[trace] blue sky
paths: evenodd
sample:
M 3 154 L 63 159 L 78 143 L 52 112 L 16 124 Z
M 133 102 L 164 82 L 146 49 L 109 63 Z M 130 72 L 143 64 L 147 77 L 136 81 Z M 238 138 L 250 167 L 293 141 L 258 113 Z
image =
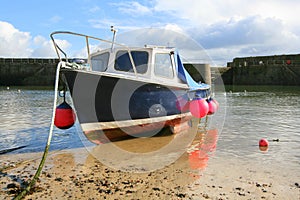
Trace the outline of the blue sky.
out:
M 224 65 L 235 57 L 248 56 L 266 55 L 299 53 L 300 41 L 300 28 L 298 24 L 300 5 L 299 0 L 250 0 L 175 0 L 143 0 L 131 1 L 81 0 L 55 0 L 47 1 L 27 0 L 1 1 L 0 14 L 0 57 L 56 57 L 49 36 L 52 31 L 63 30 L 78 32 L 101 37 L 107 39 L 111 38 L 110 26 L 114 25 L 118 30 L 118 35 L 138 29 L 158 28 L 175 32 L 191 38 L 204 48 L 212 60 L 217 65 Z M 75 48 L 76 44 L 65 41 L 64 45 L 68 48 Z

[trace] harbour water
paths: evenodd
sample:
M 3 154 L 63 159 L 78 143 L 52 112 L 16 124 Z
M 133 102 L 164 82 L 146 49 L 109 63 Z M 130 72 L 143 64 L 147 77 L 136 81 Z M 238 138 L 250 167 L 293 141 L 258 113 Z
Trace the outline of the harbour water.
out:
M 279 166 L 288 169 L 296 169 L 300 167 L 300 87 L 259 86 L 240 86 L 228 89 L 226 96 L 227 104 L 225 123 L 223 130 L 219 138 L 217 153 L 218 156 L 233 157 L 248 161 L 250 163 L 263 161 L 274 166 Z M 260 151 L 258 147 L 259 139 L 266 138 L 269 142 L 269 149 L 265 152 Z
M 14 153 L 22 153 L 43 151 L 46 143 L 51 121 L 54 93 L 54 92 L 48 89 L 42 90 L 38 89 L 18 88 L 5 88 L 0 89 L 0 102 L 1 106 L 0 113 L 0 118 L 1 122 L 0 127 L 0 152 L 12 148 L 25 147 L 13 152 Z M 77 125 L 67 130 L 63 130 L 55 129 L 53 135 L 53 141 L 51 145 L 51 150 L 55 150 L 80 147 L 82 145 L 77 133 L 81 131 L 77 131 L 78 125 Z
M 284 166 L 295 169 L 300 167 L 300 87 L 275 87 L 277 86 L 259 87 L 241 86 L 239 87 L 228 88 L 226 93 L 221 93 L 216 95 L 225 96 L 226 102 L 222 105 L 226 107 L 225 123 L 219 136 L 217 145 L 216 156 L 223 157 L 236 157 L 250 162 L 257 159 L 263 159 L 273 165 Z M 25 147 L 8 153 L 12 154 L 16 153 L 39 152 L 43 151 L 47 139 L 51 117 L 54 92 L 50 90 L 43 90 L 20 88 L 0 88 L 0 153 L 12 148 Z M 59 150 L 83 147 L 83 138 L 79 125 L 77 125 L 67 130 L 54 129 L 54 135 L 50 150 Z M 260 138 L 265 138 L 269 140 L 270 144 L 267 152 L 261 152 L 258 147 L 258 142 Z

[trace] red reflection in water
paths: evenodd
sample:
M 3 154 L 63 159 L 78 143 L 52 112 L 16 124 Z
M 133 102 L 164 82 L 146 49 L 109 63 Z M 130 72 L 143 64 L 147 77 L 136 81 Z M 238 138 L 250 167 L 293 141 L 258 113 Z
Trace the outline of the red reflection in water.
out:
M 195 148 L 196 149 L 189 153 L 189 162 L 190 168 L 194 170 L 199 169 L 204 169 L 207 165 L 211 153 L 215 151 L 216 149 L 218 137 L 218 130 L 216 129 L 212 129 L 214 130 L 208 130 L 203 136 L 203 138 Z

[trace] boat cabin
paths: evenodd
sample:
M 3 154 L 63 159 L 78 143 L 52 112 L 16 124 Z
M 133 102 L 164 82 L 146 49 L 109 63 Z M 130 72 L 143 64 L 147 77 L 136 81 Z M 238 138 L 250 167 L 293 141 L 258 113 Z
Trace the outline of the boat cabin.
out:
M 196 83 L 188 72 L 184 68 L 179 55 L 174 47 L 169 47 L 146 45 L 143 47 L 129 47 L 122 44 L 115 43 L 114 41 L 109 41 L 94 37 L 76 33 L 64 31 L 58 31 L 51 34 L 51 38 L 54 44 L 58 56 L 61 61 L 63 61 L 63 55 L 66 60 L 66 64 L 70 69 L 83 70 L 92 74 L 132 80 L 180 88 L 191 91 L 204 90 L 208 90 L 211 86 L 201 83 Z M 67 55 L 57 44 L 53 36 L 57 34 L 64 34 L 84 37 L 86 42 L 88 59 L 88 63 L 69 62 Z M 111 45 L 111 47 L 103 50 L 92 53 L 90 51 L 89 39 L 99 41 Z
M 90 61 L 90 67 L 93 72 L 98 72 L 111 75 L 113 74 L 117 76 L 138 79 L 136 78 L 146 79 L 150 79 L 154 82 L 164 83 L 163 82 L 185 85 L 182 80 L 179 79 L 177 73 L 178 68 L 177 65 L 177 55 L 175 51 L 175 48 L 165 47 L 149 46 L 147 45 L 143 48 L 118 48 L 108 49 L 101 51 L 96 52 L 91 54 L 89 59 Z

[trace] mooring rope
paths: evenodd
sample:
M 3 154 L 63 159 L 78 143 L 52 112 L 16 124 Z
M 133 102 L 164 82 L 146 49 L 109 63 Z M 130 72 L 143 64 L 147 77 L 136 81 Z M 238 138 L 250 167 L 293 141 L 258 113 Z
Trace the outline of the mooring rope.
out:
M 29 184 L 13 199 L 17 200 L 21 199 L 26 196 L 26 195 L 31 189 L 35 184 L 40 174 L 45 163 L 46 157 L 47 157 L 50 146 L 50 145 L 52 138 L 54 126 L 54 122 L 57 104 L 57 100 L 59 81 L 60 70 L 62 63 L 63 62 L 59 62 L 57 66 L 56 73 L 55 83 L 54 94 L 53 109 L 51 123 L 47 141 L 44 151 L 43 155 L 38 168 L 34 176 Z

